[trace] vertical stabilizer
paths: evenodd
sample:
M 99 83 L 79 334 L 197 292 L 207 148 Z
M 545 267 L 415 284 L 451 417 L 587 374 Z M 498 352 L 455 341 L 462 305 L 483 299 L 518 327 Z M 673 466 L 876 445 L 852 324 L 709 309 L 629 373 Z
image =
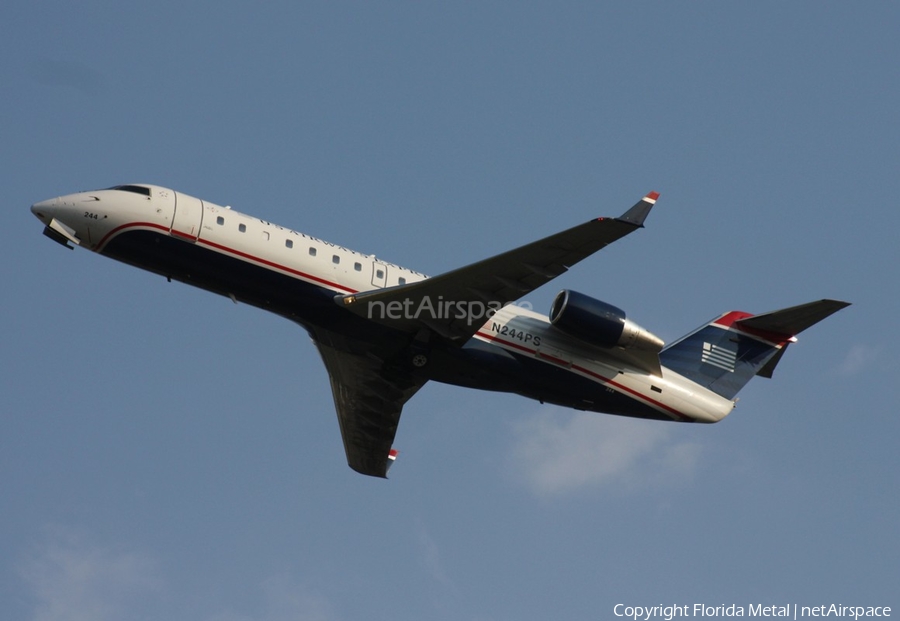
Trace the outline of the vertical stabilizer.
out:
M 797 334 L 850 304 L 834 300 L 821 300 L 810 303 L 758 315 L 735 311 L 724 314 L 664 348 L 660 354 L 662 366 L 674 371 L 730 400 L 755 376 L 770 377 L 789 344 L 796 341 Z

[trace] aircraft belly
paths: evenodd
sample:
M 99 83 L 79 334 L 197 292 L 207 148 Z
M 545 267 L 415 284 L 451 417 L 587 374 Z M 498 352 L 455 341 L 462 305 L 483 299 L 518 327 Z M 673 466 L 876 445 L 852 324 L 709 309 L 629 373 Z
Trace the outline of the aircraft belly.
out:
M 522 389 L 519 393 L 534 399 L 576 409 L 631 417 L 664 420 L 681 420 L 672 414 L 652 405 L 628 392 L 616 388 L 610 383 L 602 382 L 595 378 L 571 369 L 557 366 L 537 359 L 520 356 L 523 360 L 523 366 L 529 370 L 527 377 L 522 377 Z
M 101 254 L 120 261 L 262 309 L 290 319 L 308 330 L 324 330 L 342 334 L 345 342 L 355 344 L 353 353 L 361 354 L 376 347 L 385 355 L 398 356 L 408 349 L 411 337 L 336 308 L 333 299 L 335 291 L 291 275 L 205 247 L 203 241 L 187 242 L 161 232 L 137 229 L 115 235 L 102 249 Z
M 335 312 L 334 291 L 264 266 L 153 230 L 136 229 L 117 234 L 101 250 L 102 254 L 126 263 L 284 316 L 306 327 L 334 330 L 358 341 L 363 349 L 367 343 L 395 343 L 391 349 L 398 353 L 409 345 L 409 338 L 382 326 L 375 330 L 372 323 L 351 313 Z M 539 401 L 576 409 L 649 419 L 692 421 L 699 417 L 666 404 L 662 398 L 644 397 L 639 391 L 621 382 L 612 368 L 603 374 L 556 363 L 553 359 L 509 350 L 474 338 L 462 348 L 453 345 L 431 351 L 428 367 L 416 371 L 416 375 L 439 382 L 473 388 L 514 393 Z M 721 417 L 701 417 L 711 422 Z
M 236 257 L 204 247 L 202 243 L 187 242 L 163 233 L 150 230 L 135 229 L 121 233 L 111 239 L 101 251 L 103 255 L 140 268 L 270 311 L 306 325 L 313 325 L 328 328 L 339 322 L 352 326 L 363 321 L 347 313 L 336 313 L 333 300 L 334 292 L 318 285 Z
M 434 381 L 472 388 L 512 393 L 543 402 L 581 410 L 641 418 L 665 420 L 686 420 L 633 397 L 626 392 L 611 389 L 594 379 L 548 363 L 530 356 L 520 354 L 474 339 L 462 348 L 432 353 L 428 377 Z

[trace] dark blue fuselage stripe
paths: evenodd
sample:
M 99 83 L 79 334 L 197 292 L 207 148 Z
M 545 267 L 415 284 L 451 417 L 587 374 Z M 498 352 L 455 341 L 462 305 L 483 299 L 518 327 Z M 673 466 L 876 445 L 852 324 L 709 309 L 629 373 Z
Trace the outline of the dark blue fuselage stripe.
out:
M 401 343 L 410 336 L 378 325 L 354 314 L 343 311 L 333 301 L 335 291 L 274 269 L 159 232 L 142 229 L 126 230 L 111 238 L 101 251 L 104 256 L 216 293 L 227 296 L 285 317 L 306 327 L 333 331 L 364 343 L 393 340 Z M 432 380 L 456 385 L 514 393 L 545 402 L 583 410 L 662 420 L 673 419 L 652 406 L 619 391 L 610 392 L 596 380 L 536 359 L 531 355 L 511 352 L 472 338 L 463 348 L 451 345 L 432 353 L 432 360 L 423 372 Z

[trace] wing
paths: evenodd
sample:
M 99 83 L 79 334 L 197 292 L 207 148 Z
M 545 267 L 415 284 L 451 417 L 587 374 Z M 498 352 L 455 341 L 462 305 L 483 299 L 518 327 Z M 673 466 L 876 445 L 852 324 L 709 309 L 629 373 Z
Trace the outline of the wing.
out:
M 412 284 L 355 294 L 336 296 L 335 301 L 356 314 L 407 332 L 419 332 L 425 327 L 450 340 L 464 342 L 472 336 L 489 316 L 488 310 L 497 310 L 548 282 L 588 256 L 641 227 L 660 194 L 651 192 L 619 218 L 599 218 L 485 260 Z
M 346 338 L 328 331 L 317 330 L 310 333 L 321 355 L 328 372 L 342 437 L 349 466 L 359 473 L 371 476 L 385 478 L 394 457 L 392 446 L 403 406 L 427 380 L 415 378 L 408 372 L 377 355 L 377 347 L 368 347 L 365 353 L 354 349 Z

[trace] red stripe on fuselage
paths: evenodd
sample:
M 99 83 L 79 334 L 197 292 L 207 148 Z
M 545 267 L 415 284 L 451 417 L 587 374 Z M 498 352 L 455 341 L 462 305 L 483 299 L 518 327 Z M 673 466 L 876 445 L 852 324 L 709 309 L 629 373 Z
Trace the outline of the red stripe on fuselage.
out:
M 306 280 L 320 284 L 330 288 L 350 293 L 356 293 L 357 290 L 342 285 L 263 258 L 259 257 L 213 242 L 174 231 L 170 231 L 175 237 L 186 241 L 190 240 L 221 252 L 286 272 Z M 146 228 L 155 229 L 169 234 L 170 230 L 166 227 L 154 223 L 142 222 L 134 222 L 117 227 L 105 235 L 96 248 L 96 252 L 101 252 L 110 239 L 126 229 L 135 228 Z
M 657 401 L 638 391 L 623 385 L 586 368 L 555 357 L 542 354 L 537 350 L 503 339 L 495 335 L 479 330 L 475 336 L 479 336 L 493 342 L 497 342 L 503 345 L 534 355 L 538 358 L 569 368 L 591 377 L 622 392 L 628 393 L 676 418 L 681 421 L 693 421 L 694 419 L 661 402 Z
M 321 278 L 274 262 L 203 239 L 199 239 L 197 242 L 203 244 L 215 249 L 249 260 L 262 264 L 269 267 L 290 273 L 306 280 L 310 280 L 326 286 L 350 293 L 356 293 L 357 290 Z

